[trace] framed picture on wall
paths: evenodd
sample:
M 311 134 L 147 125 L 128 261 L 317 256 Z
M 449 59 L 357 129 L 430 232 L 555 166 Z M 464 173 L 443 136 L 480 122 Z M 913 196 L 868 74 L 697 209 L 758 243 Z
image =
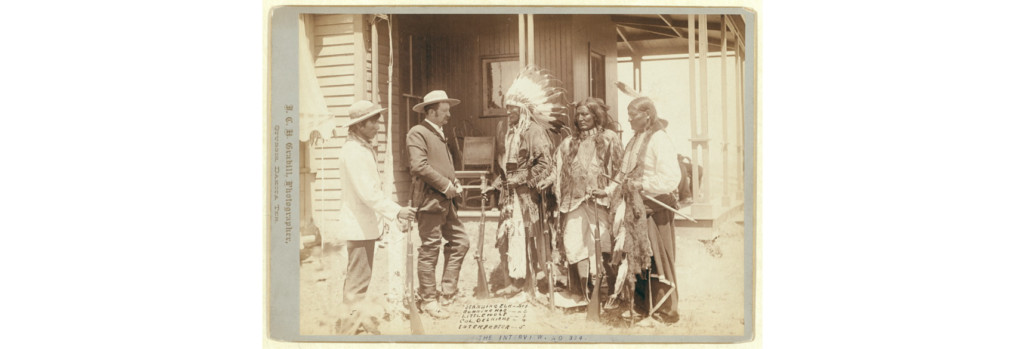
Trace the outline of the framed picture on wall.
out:
M 513 55 L 503 56 L 483 58 L 481 63 L 482 75 L 482 97 L 484 109 L 482 117 L 499 117 L 507 115 L 504 108 L 504 94 L 508 89 L 520 70 L 520 64 L 517 56 Z

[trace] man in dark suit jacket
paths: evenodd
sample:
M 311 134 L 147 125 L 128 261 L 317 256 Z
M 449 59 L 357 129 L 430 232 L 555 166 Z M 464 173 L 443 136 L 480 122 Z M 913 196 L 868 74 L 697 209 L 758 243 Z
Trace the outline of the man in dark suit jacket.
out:
M 447 318 L 450 314 L 438 304 L 435 275 L 442 238 L 448 242 L 444 246 L 445 269 L 442 276 L 440 304 L 444 306 L 451 305 L 458 292 L 458 279 L 463 261 L 470 247 L 470 241 L 457 214 L 454 199 L 461 196 L 462 188 L 456 177 L 452 159 L 442 128 L 450 118 L 449 109 L 461 101 L 448 98 L 444 91 L 433 91 L 424 96 L 424 102 L 414 106 L 413 111 L 427 114 L 423 122 L 411 128 L 407 136 L 411 173 L 414 178 L 413 193 L 413 204 L 419 207 L 418 216 L 419 232 L 422 243 L 419 249 L 418 266 L 419 294 L 423 301 L 421 310 L 436 318 Z

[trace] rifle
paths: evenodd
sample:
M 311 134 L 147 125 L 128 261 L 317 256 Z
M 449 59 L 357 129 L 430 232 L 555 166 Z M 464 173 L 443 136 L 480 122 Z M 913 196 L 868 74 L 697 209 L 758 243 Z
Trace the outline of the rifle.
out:
M 487 173 L 483 171 L 480 175 L 481 182 L 480 186 L 481 194 L 479 233 L 478 248 L 475 258 L 478 266 L 478 281 L 475 296 L 479 299 L 485 299 L 489 298 L 488 286 L 486 270 L 484 264 L 484 259 L 483 252 L 485 236 L 485 208 L 487 200 L 487 194 L 483 192 L 487 187 Z
M 531 252 L 531 243 L 536 247 L 536 240 L 535 238 L 536 232 L 534 232 L 533 236 L 529 237 L 528 239 L 526 248 L 527 272 L 526 282 L 524 288 L 529 291 L 528 295 L 532 301 L 536 295 L 536 285 L 535 278 L 536 280 L 535 272 L 533 267 L 533 263 L 535 258 Z
M 593 281 L 594 287 L 590 297 L 588 308 L 587 321 L 600 322 L 600 293 L 601 285 L 604 279 L 600 233 L 600 223 L 598 223 L 594 231 L 595 239 L 595 262 L 596 274 Z M 597 212 L 596 198 L 590 198 L 589 200 L 595 212 Z
M 697 221 L 691 217 L 688 216 L 652 197 L 648 195 L 640 195 L 644 198 L 666 209 L 683 218 L 692 222 L 697 223 Z M 607 175 L 601 174 L 613 182 L 619 185 L 623 184 L 619 181 Z
M 416 301 L 414 285 L 414 243 L 412 237 L 412 221 L 409 224 L 403 227 L 406 233 L 407 245 L 407 259 L 406 263 L 407 279 L 407 294 L 406 294 L 409 310 L 409 315 L 412 335 L 420 335 L 424 334 L 423 326 L 419 314 L 419 310 Z M 425 194 L 421 193 L 420 206 L 417 206 L 416 219 L 418 221 L 419 208 L 425 200 Z M 418 184 L 419 180 L 413 179 L 413 188 Z M 412 206 L 413 201 L 411 198 L 408 205 Z
M 551 238 L 549 227 L 546 223 L 546 191 L 541 191 L 541 206 L 540 210 L 542 227 L 541 231 L 542 235 L 542 252 L 545 256 L 545 272 L 547 277 L 549 302 L 549 310 L 554 312 L 554 285 L 555 287 L 553 276 L 553 259 L 552 255 L 553 251 L 550 250 Z

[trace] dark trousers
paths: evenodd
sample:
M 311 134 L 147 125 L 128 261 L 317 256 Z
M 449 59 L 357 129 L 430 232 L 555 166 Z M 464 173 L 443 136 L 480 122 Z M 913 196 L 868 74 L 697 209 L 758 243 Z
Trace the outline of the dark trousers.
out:
M 444 269 L 442 277 L 441 290 L 443 295 L 450 296 L 457 293 L 459 275 L 463 261 L 470 247 L 470 241 L 451 201 L 449 201 L 443 205 L 440 213 L 429 213 L 421 212 L 418 216 L 419 232 L 422 243 L 418 250 L 418 263 L 419 295 L 424 300 L 435 300 L 437 296 L 435 272 L 442 244 L 442 238 L 448 242 L 443 245 L 444 261 Z
M 578 294 L 586 293 L 588 298 L 591 293 L 594 284 L 599 281 L 589 278 L 589 259 L 584 259 L 569 267 L 569 277 L 572 286 L 570 292 Z M 611 263 L 611 254 L 607 253 L 602 253 L 602 262 L 604 269 L 605 281 L 607 285 L 607 289 L 601 292 L 606 297 L 613 294 L 618 270 Z M 589 288 L 584 288 L 583 281 L 589 281 Z
M 675 238 L 673 222 L 673 212 L 664 209 L 653 211 L 648 218 L 648 229 L 655 255 L 652 259 L 652 268 L 651 273 L 656 276 L 654 281 L 649 275 L 641 275 L 645 278 L 637 279 L 635 303 L 637 309 L 644 313 L 649 313 L 648 304 L 648 288 L 652 287 L 651 306 L 657 306 L 658 302 L 665 298 L 664 302 L 655 314 L 669 322 L 678 321 L 678 284 L 675 272 Z M 675 289 L 661 280 L 666 280 L 675 285 Z
M 351 305 L 364 300 L 371 280 L 375 248 L 375 240 L 349 240 L 346 244 L 348 255 L 348 263 L 343 296 L 344 303 Z

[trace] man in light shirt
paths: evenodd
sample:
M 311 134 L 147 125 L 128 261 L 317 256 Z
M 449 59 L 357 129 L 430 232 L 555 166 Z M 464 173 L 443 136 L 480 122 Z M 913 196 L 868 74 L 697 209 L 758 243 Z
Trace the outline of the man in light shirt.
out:
M 417 216 L 422 244 L 419 249 L 417 273 L 419 281 L 419 294 L 423 302 L 420 309 L 435 318 L 446 318 L 450 315 L 441 305 L 447 306 L 454 302 L 458 292 L 458 279 L 463 261 L 470 247 L 470 241 L 458 216 L 455 199 L 461 195 L 462 188 L 456 177 L 451 154 L 442 127 L 451 119 L 450 108 L 458 104 L 459 100 L 449 98 L 444 91 L 437 90 L 426 94 L 423 102 L 413 107 L 414 111 L 426 114 L 424 121 L 410 129 L 407 136 L 411 173 L 413 177 L 413 206 L 419 208 Z M 443 246 L 445 268 L 442 276 L 440 298 L 437 294 L 435 272 L 442 246 L 442 238 L 447 241 Z
M 382 236 L 377 224 L 379 219 L 394 220 L 398 219 L 409 220 L 414 219 L 414 210 L 409 207 L 402 207 L 384 195 L 380 174 L 377 170 L 376 152 L 370 141 L 378 133 L 380 114 L 384 109 L 367 101 L 358 101 L 350 107 L 350 120 L 347 126 L 349 131 L 347 140 L 341 150 L 339 168 L 341 175 L 341 205 L 339 214 L 340 230 L 330 233 L 340 233 L 340 239 L 345 240 L 348 253 L 348 263 L 343 295 L 344 303 L 352 312 L 344 315 L 347 320 L 353 320 L 352 327 L 362 326 L 364 331 L 377 334 L 376 325 L 368 318 L 359 314 L 359 310 L 368 306 L 363 304 L 371 279 L 375 248 L 375 242 Z M 355 328 L 344 329 L 350 333 L 355 332 Z
M 635 305 L 640 314 L 649 314 L 655 319 L 664 323 L 674 323 L 679 320 L 678 307 L 678 295 L 675 270 L 675 238 L 673 222 L 674 213 L 650 201 L 647 196 L 671 207 L 676 207 L 676 199 L 672 193 L 678 186 L 682 177 L 675 149 L 665 129 L 668 122 L 658 117 L 656 108 L 648 97 L 639 97 L 630 103 L 627 110 L 631 127 L 635 133 L 625 148 L 622 170 L 615 178 L 622 186 L 612 184 L 606 192 L 614 192 L 612 200 L 621 200 L 625 206 L 623 222 L 623 236 L 616 239 L 615 252 L 624 251 L 629 272 L 637 276 L 635 284 Z M 648 304 L 653 305 L 655 309 L 649 309 Z

